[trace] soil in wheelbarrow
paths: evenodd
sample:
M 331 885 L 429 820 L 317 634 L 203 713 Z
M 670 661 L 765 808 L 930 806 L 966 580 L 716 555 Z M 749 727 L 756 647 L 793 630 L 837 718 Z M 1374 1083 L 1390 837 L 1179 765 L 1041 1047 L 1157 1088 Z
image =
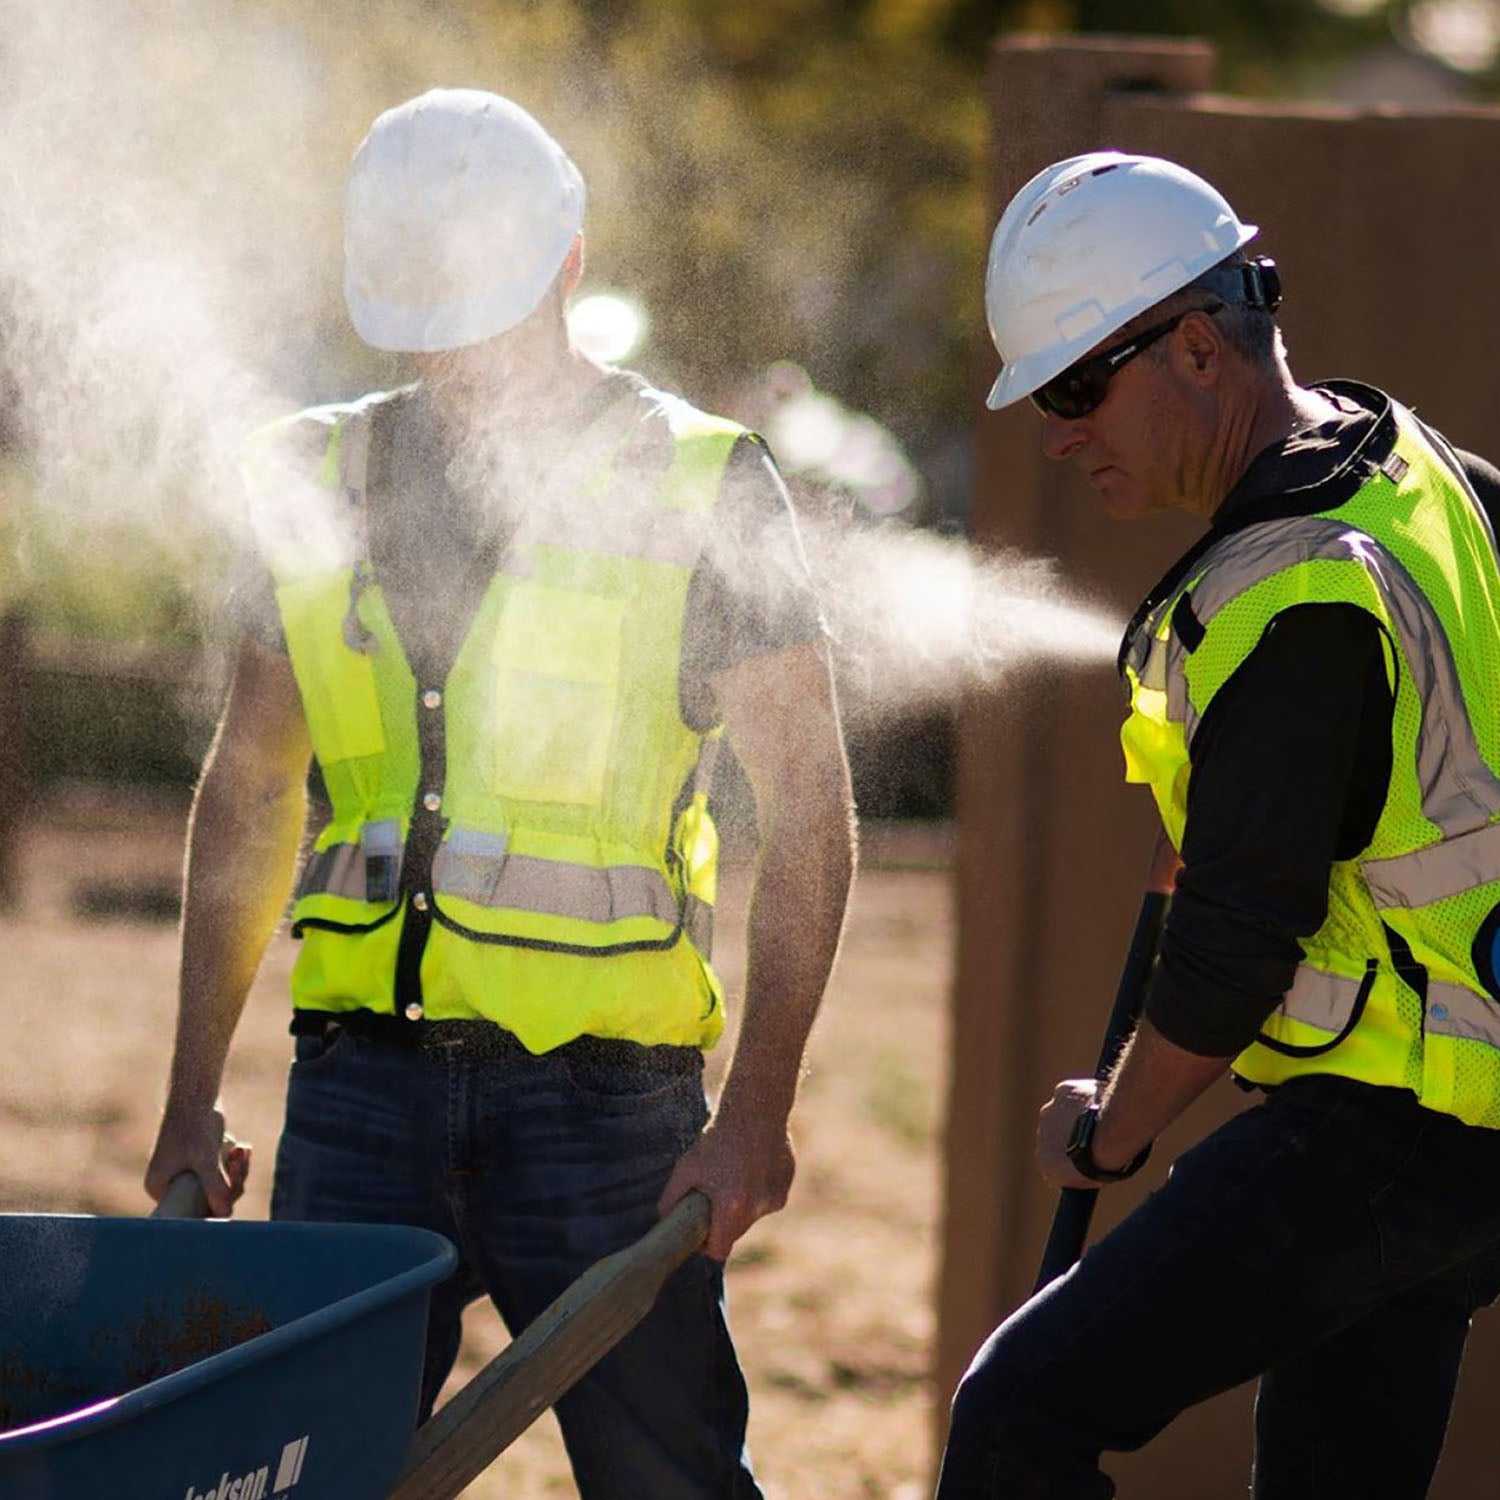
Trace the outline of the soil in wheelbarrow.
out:
M 120 1370 L 122 1377 L 118 1385 L 103 1386 L 74 1379 L 65 1371 L 30 1364 L 0 1353 L 0 1431 L 31 1425 L 118 1396 L 270 1331 L 274 1324 L 258 1309 L 201 1293 L 188 1292 L 179 1305 L 156 1305 L 122 1319 L 118 1326 L 99 1329 L 89 1337 L 90 1368 Z

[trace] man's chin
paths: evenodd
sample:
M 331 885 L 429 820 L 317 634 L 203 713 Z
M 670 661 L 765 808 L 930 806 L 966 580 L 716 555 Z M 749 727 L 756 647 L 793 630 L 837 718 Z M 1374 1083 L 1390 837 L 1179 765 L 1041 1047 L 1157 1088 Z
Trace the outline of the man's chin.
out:
M 1146 508 L 1139 488 L 1119 469 L 1105 468 L 1088 475 L 1089 481 L 1106 512 L 1115 517 L 1129 519 L 1143 514 Z

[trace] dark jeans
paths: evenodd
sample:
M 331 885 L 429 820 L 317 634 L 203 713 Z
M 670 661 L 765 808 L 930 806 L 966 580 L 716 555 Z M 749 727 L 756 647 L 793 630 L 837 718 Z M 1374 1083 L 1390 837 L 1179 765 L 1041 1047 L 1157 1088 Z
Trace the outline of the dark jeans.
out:
M 683 1050 L 582 1045 L 534 1058 L 516 1044 L 473 1049 L 473 1032 L 457 1028 L 464 1043 L 411 1050 L 341 1030 L 334 1038 L 299 1036 L 276 1168 L 271 1217 L 413 1224 L 441 1232 L 460 1249 L 460 1270 L 433 1293 L 421 1409 L 425 1418 L 457 1355 L 464 1306 L 487 1293 L 513 1332 L 526 1325 L 596 1260 L 633 1242 L 655 1223 L 657 1198 L 676 1159 L 696 1138 L 706 1118 L 700 1056 Z M 585 1500 L 759 1500 L 744 1444 L 748 1397 L 724 1319 L 722 1266 L 695 1255 L 670 1278 L 653 1310 L 555 1408 L 580 1491 Z
M 1420 1107 L 1409 1092 L 1313 1076 L 1284 1085 L 1178 1159 L 1166 1184 L 1087 1253 L 1079 1265 L 1012 1315 L 984 1344 L 957 1390 L 938 1500 L 1106 1500 L 1116 1487 L 1099 1468 L 1100 1453 L 1140 1448 L 1186 1407 L 1259 1375 L 1253 1493 L 1260 1500 L 1413 1500 L 1425 1494 L 1440 1451 L 1471 1314 L 1500 1292 L 1500 1131 L 1479 1130 Z

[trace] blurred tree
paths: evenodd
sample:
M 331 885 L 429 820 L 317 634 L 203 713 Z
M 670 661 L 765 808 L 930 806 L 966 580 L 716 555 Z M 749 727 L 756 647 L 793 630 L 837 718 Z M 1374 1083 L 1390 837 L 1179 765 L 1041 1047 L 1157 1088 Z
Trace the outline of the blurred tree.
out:
M 215 188 L 244 284 L 286 264 L 302 274 L 279 276 L 256 320 L 270 368 L 258 371 L 291 403 L 332 398 L 400 378 L 398 364 L 361 346 L 339 303 L 339 188 L 350 153 L 375 113 L 433 84 L 468 84 L 505 91 L 536 112 L 576 155 L 590 186 L 588 283 L 629 290 L 646 306 L 653 336 L 638 362 L 653 377 L 733 414 L 775 361 L 802 366 L 818 387 L 891 428 L 928 479 L 939 518 L 962 510 L 963 456 L 981 377 L 982 273 L 986 239 L 996 209 L 987 196 L 985 71 L 993 38 L 1005 30 L 1146 32 L 1206 35 L 1221 47 L 1225 88 L 1265 94 L 1304 88 L 1309 69 L 1380 40 L 1434 4 L 1495 10 L 1493 0 L 939 0 L 541 0 L 222 0 L 206 7 L 202 34 L 158 26 L 140 52 L 153 96 L 219 103 L 255 128 L 214 131 Z M 201 154 L 184 150 L 159 171 L 162 202 L 200 192 Z M 218 44 L 231 16 L 241 45 Z
M 987 196 L 985 75 L 993 39 L 1004 31 L 1149 33 L 1208 37 L 1221 49 L 1220 86 L 1231 92 L 1278 96 L 1314 92 L 1319 69 L 1392 39 L 1466 61 L 1479 90 L 1492 90 L 1499 0 L 753 0 L 280 0 L 200 0 L 193 27 L 173 25 L 170 5 L 118 7 L 99 0 L 99 13 L 120 20 L 113 46 L 81 27 L 55 71 L 78 70 L 84 98 L 106 83 L 118 87 L 117 120 L 146 115 L 143 156 L 130 129 L 102 131 L 92 148 L 120 147 L 114 174 L 131 192 L 72 194 L 87 215 L 85 244 L 109 243 L 116 220 L 159 223 L 187 283 L 140 321 L 145 354 L 168 355 L 189 334 L 195 246 L 217 275 L 223 301 L 246 313 L 252 338 L 212 366 L 224 376 L 242 369 L 287 408 L 403 379 L 399 362 L 363 347 L 349 328 L 340 299 L 340 189 L 350 154 L 377 112 L 438 83 L 494 88 L 530 107 L 574 153 L 589 184 L 587 289 L 625 289 L 644 304 L 653 333 L 637 362 L 647 374 L 729 414 L 750 413 L 772 365 L 788 360 L 847 408 L 868 412 L 893 432 L 929 482 L 929 519 L 952 521 L 964 511 L 965 457 L 989 354 L 981 352 L 983 255 L 997 207 Z M 83 493 L 59 505 L 55 473 L 28 474 L 28 426 L 12 416 L 3 337 L 0 341 L 0 486 L 0 594 L 30 594 L 41 626 L 70 634 L 179 640 L 199 637 L 223 603 L 202 581 L 229 571 L 207 555 L 226 510 L 193 506 L 198 448 L 157 439 L 182 435 L 147 402 L 101 436 L 120 456 L 115 491 L 151 498 L 143 524 L 132 505 L 99 506 L 99 472 L 72 474 Z M 67 535 L 58 517 L 72 515 L 83 532 Z

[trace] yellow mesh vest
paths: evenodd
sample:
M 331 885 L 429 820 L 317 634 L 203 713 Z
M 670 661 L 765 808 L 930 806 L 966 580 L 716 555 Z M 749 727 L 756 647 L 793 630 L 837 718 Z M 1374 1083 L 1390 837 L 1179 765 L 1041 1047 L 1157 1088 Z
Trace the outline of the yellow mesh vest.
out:
M 678 676 L 687 595 L 729 456 L 744 429 L 652 392 L 649 417 L 669 425 L 675 454 L 652 492 L 625 509 L 540 518 L 508 549 L 442 687 L 415 682 L 376 581 L 361 560 L 319 570 L 300 557 L 275 568 L 283 626 L 334 813 L 304 872 L 292 919 L 302 946 L 292 979 L 295 1006 L 326 1011 L 393 1010 L 396 950 L 413 901 L 433 920 L 419 968 L 424 1014 L 431 1019 L 488 1017 L 540 1053 L 582 1034 L 708 1046 L 723 1030 L 722 992 L 708 958 L 718 843 L 707 809 L 707 786 L 718 730 L 702 736 L 680 718 Z M 425 889 L 411 891 L 401 877 L 413 807 L 441 807 L 442 839 Z M 442 715 L 447 771 L 441 786 L 422 786 L 418 718 L 425 713 Z M 336 411 L 321 472 L 325 484 L 338 485 L 360 407 Z M 584 489 L 597 499 L 609 480 L 603 471 Z
M 1277 612 L 1307 602 L 1351 603 L 1370 612 L 1383 629 L 1394 696 L 1393 777 L 1370 846 L 1331 870 L 1327 920 L 1307 941 L 1295 981 L 1258 1041 L 1234 1062 L 1238 1074 L 1268 1085 L 1305 1073 L 1330 1073 L 1413 1090 L 1426 1105 L 1472 1123 L 1500 1128 L 1500 990 L 1495 971 L 1500 882 L 1500 577 L 1486 522 L 1452 459 L 1409 413 L 1393 409 L 1394 443 L 1352 497 L 1332 511 L 1255 523 L 1217 541 L 1135 631 L 1125 653 L 1132 711 L 1122 731 L 1128 779 L 1149 783 L 1171 839 L 1181 847 L 1193 735 L 1214 696 L 1259 642 Z M 1427 976 L 1425 1001 L 1395 970 L 1387 927 L 1402 937 Z

